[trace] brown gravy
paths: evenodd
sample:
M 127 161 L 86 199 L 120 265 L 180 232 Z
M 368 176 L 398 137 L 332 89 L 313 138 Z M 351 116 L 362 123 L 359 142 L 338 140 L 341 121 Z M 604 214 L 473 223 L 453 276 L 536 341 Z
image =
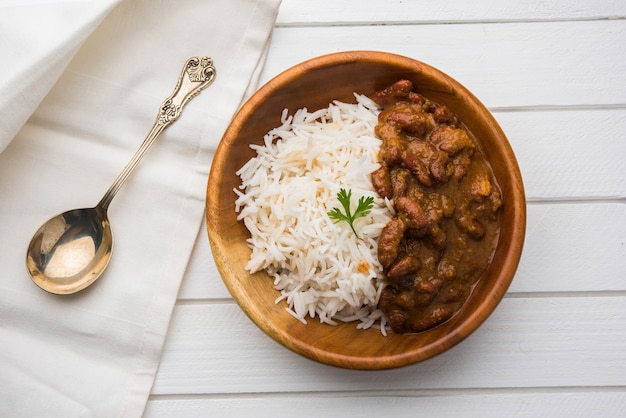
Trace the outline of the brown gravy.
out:
M 499 210 L 502 204 L 501 194 L 490 167 L 477 145 L 458 117 L 445 106 L 435 103 L 415 92 L 410 81 L 402 79 L 371 97 L 382 108 L 375 134 L 382 140 L 380 155 L 381 167 L 372 174 L 372 182 L 379 195 L 391 199 L 397 214 L 383 229 L 378 244 L 378 257 L 384 269 L 385 287 L 379 301 L 379 307 L 387 316 L 391 329 L 397 333 L 416 333 L 435 327 L 450 319 L 466 301 L 473 287 L 485 272 L 491 260 L 499 236 Z

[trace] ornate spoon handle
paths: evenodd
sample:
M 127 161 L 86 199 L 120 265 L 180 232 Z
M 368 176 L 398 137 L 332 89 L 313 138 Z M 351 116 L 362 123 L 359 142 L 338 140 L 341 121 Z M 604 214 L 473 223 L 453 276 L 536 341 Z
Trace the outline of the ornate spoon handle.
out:
M 105 212 L 116 193 L 134 170 L 144 155 L 165 128 L 178 119 L 185 104 L 213 82 L 216 72 L 212 58 L 206 57 L 190 57 L 186 62 L 173 92 L 161 105 L 155 122 L 151 130 L 140 146 L 136 153 L 115 180 L 97 205 Z

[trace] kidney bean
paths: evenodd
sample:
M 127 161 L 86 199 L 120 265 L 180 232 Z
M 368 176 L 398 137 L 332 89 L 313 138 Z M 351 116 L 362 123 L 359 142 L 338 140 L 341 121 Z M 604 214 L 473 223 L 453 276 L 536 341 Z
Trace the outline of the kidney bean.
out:
M 425 185 L 432 185 L 432 180 L 441 181 L 445 180 L 448 176 L 447 169 L 448 155 L 446 152 L 438 150 L 437 148 L 428 141 L 418 140 L 413 140 L 406 146 L 407 152 L 411 153 L 424 164 L 418 168 L 421 170 L 416 173 L 422 173 L 425 177 L 425 182 L 430 184 L 425 184 L 420 180 Z M 405 165 L 407 164 L 405 159 Z
M 458 123 L 456 115 L 452 112 L 450 110 L 447 106 L 436 104 L 433 113 L 434 120 L 438 123 L 445 124 L 454 124 Z
M 435 285 L 428 280 L 422 279 L 416 283 L 415 290 L 419 293 L 426 293 L 430 294 L 434 293 L 436 289 Z
M 376 131 L 377 135 L 383 140 L 380 150 L 380 158 L 387 166 L 394 166 L 402 163 L 403 153 L 405 148 L 404 143 L 405 141 L 398 137 L 396 129 L 389 125 L 382 125 L 378 124 Z
M 429 163 L 429 168 L 432 178 L 439 182 L 444 181 L 448 178 L 450 174 L 447 168 L 449 159 L 448 154 L 442 151 L 435 150 L 431 156 Z
M 423 185 L 428 187 L 432 185 L 432 180 L 430 177 L 430 172 L 426 164 L 415 154 L 409 150 L 405 150 L 402 154 L 402 161 L 405 167 L 407 168 L 416 175 L 418 181 Z
M 421 266 L 421 263 L 419 259 L 415 257 L 409 255 L 405 255 L 398 258 L 398 259 L 391 267 L 387 273 L 387 277 L 390 281 L 394 281 L 403 276 L 413 273 L 417 272 Z
M 405 132 L 416 136 L 422 139 L 432 129 L 433 123 L 432 119 L 430 115 L 408 111 L 409 112 L 401 111 L 395 111 L 388 116 L 387 121 L 393 123 Z
M 414 92 L 410 92 L 407 98 L 408 101 L 412 103 L 419 104 L 423 104 L 427 103 L 427 99 L 423 96 L 420 94 Z
M 398 333 L 402 333 L 406 332 L 406 322 L 408 318 L 407 314 L 403 311 L 399 310 L 393 310 L 388 316 L 388 321 L 389 325 L 394 332 Z
M 429 224 L 433 224 L 437 223 L 442 219 L 443 215 L 443 210 L 438 206 L 431 206 L 426 209 L 425 214 Z
M 377 92 L 372 96 L 372 100 L 380 106 L 382 107 L 386 107 L 403 99 L 407 99 L 412 91 L 413 89 L 413 84 L 408 80 L 399 80 L 399 81 L 389 86 L 382 90 Z
M 406 215 L 410 222 L 409 226 L 413 228 L 420 228 L 424 226 L 429 222 L 423 210 L 419 204 L 410 198 L 406 197 L 400 197 L 396 199 L 395 204 L 396 210 Z
M 421 159 L 425 160 L 429 160 L 434 153 L 438 151 L 430 142 L 423 140 L 413 140 L 408 143 L 407 148 L 410 151 Z
M 458 284 L 450 284 L 443 288 L 439 294 L 440 300 L 443 303 L 450 304 L 448 303 L 460 302 L 466 298 L 466 290 Z
M 413 292 L 413 305 L 414 309 L 408 313 L 412 316 L 416 316 L 420 314 L 419 311 L 425 307 L 427 307 L 432 303 L 435 298 L 435 293 L 426 293 L 428 292 L 421 293 L 417 292 Z
M 465 176 L 468 171 L 469 167 L 471 163 L 471 159 L 472 153 L 463 151 L 456 155 L 454 157 L 451 162 L 452 168 L 452 172 L 451 176 L 455 179 L 460 179 Z
M 381 197 L 391 199 L 393 196 L 393 187 L 391 177 L 389 170 L 385 164 L 381 164 L 381 166 L 371 174 L 372 185 L 376 191 Z
M 396 296 L 395 300 L 395 304 L 403 309 L 408 311 L 415 306 L 415 301 L 411 292 L 407 291 L 403 292 L 402 292 Z
M 475 146 L 471 138 L 464 129 L 456 128 L 447 125 L 445 126 L 441 126 L 435 129 L 431 134 L 429 140 L 441 150 L 446 152 L 451 155 L 456 154 L 465 149 L 473 150 Z
M 415 332 L 423 331 L 434 327 L 441 324 L 451 318 L 455 312 L 454 306 L 448 305 L 444 305 L 442 306 L 436 306 L 424 311 L 423 315 L 412 319 L 411 324 L 411 329 Z
M 409 185 L 409 179 L 412 174 L 408 171 L 403 169 L 399 169 L 394 171 L 395 175 L 392 175 L 392 179 L 393 197 L 395 198 L 405 196 Z
M 405 231 L 406 227 L 403 221 L 399 218 L 395 218 L 390 221 L 387 224 L 382 230 L 378 242 L 378 258 L 381 264 L 384 268 L 388 268 L 397 259 L 399 252 L 399 247 Z
M 442 228 L 437 225 L 432 225 L 429 230 L 430 240 L 431 244 L 436 248 L 440 248 L 441 249 L 445 247 L 447 236 L 446 232 Z
M 390 311 L 393 305 L 395 298 L 396 292 L 394 288 L 387 286 L 383 290 L 379 299 L 378 304 L 378 308 L 386 312 Z

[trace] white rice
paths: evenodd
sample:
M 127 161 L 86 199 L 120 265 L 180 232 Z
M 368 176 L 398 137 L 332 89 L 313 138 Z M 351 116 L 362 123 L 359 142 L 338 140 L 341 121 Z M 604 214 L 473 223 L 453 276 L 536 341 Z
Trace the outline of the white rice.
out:
M 348 104 L 335 101 L 328 108 L 309 113 L 306 108 L 299 110 L 291 117 L 285 108 L 281 119 L 282 125 L 270 131 L 264 138 L 264 145 L 250 145 L 258 153 L 237 172 L 242 181 L 240 188 L 235 190 L 238 219 L 242 220 L 252 235 L 248 241 L 252 253 L 246 269 L 253 273 L 265 269 L 274 279 L 274 286 L 281 292 L 275 303 L 286 300 L 289 314 L 306 324 L 306 316 L 334 325 L 339 321 L 358 321 L 357 328 L 377 327 L 386 335 L 384 315 L 376 308 L 383 286 L 382 269 L 377 256 L 377 241 L 381 231 L 392 215 L 390 202 L 380 198 L 373 188 L 369 175 L 380 166 L 377 162 L 380 142 L 373 134 L 379 112 L 376 104 L 367 97 L 355 94 L 358 104 Z M 336 197 L 340 188 L 352 191 L 351 207 L 353 212 L 360 197 L 374 196 L 374 206 L 369 215 L 355 220 L 354 226 L 360 238 L 355 236 L 347 222 L 333 223 L 326 213 L 334 207 L 343 208 Z

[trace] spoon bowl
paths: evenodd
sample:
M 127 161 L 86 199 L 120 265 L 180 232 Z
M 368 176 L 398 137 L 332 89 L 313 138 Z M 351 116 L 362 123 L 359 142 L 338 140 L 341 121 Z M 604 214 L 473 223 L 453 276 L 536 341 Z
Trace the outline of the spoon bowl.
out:
M 53 294 L 71 294 L 86 288 L 99 278 L 107 266 L 111 257 L 113 239 L 107 209 L 114 196 L 128 178 L 146 152 L 165 128 L 178 119 L 185 104 L 213 82 L 216 73 L 211 57 L 192 57 L 186 61 L 173 93 L 161 104 L 155 123 L 138 150 L 96 206 L 92 208 L 76 209 L 62 213 L 50 219 L 37 230 L 28 247 L 26 259 L 27 270 L 31 278 L 41 288 Z
M 34 236 L 28 249 L 27 258 L 27 270 L 36 284 L 46 291 L 57 294 L 69 294 L 74 293 L 90 285 L 102 274 L 110 260 L 113 241 L 110 225 L 106 212 L 98 206 L 91 208 L 70 210 L 52 218 L 38 229 Z

